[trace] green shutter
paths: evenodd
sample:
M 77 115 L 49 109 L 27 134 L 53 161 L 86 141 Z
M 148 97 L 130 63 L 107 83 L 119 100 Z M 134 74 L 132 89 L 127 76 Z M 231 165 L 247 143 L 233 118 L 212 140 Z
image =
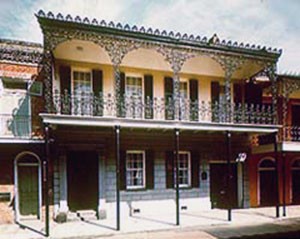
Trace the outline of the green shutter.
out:
M 146 188 L 149 189 L 153 189 L 154 187 L 154 152 L 151 150 L 146 150 Z
M 173 93 L 173 79 L 170 77 L 165 77 L 164 80 L 165 98 L 165 119 L 169 120 L 173 120 L 174 118 L 174 110 Z
M 174 152 L 172 151 L 167 151 L 166 154 L 165 158 L 166 162 L 165 168 L 166 174 L 166 188 L 174 188 Z
M 153 117 L 153 76 L 151 75 L 145 75 L 144 78 L 144 91 L 145 113 L 145 118 L 148 119 L 152 119 Z
M 198 121 L 198 108 L 199 104 L 198 99 L 198 80 L 192 79 L 190 80 L 189 81 L 190 102 L 190 119 L 193 121 Z

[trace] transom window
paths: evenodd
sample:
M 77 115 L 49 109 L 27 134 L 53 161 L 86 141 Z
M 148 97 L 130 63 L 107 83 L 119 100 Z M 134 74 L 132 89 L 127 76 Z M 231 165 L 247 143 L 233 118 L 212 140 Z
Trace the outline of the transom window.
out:
M 73 89 L 75 94 L 88 93 L 92 92 L 91 79 L 91 74 L 90 72 L 78 71 L 73 71 Z
M 187 187 L 191 186 L 191 167 L 190 152 L 179 152 L 178 172 L 179 186 L 182 187 Z M 176 181 L 175 182 L 176 184 Z
M 127 151 L 126 154 L 126 185 L 127 189 L 145 188 L 145 152 L 143 151 Z

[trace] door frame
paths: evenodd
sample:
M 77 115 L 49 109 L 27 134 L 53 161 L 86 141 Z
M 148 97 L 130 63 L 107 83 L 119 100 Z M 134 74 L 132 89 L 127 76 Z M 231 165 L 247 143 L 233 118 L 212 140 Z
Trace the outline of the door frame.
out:
M 42 210 L 42 178 L 41 161 L 38 155 L 32 152 L 28 151 L 23 151 L 17 155 L 14 161 L 14 190 L 15 198 L 14 202 L 15 212 L 15 221 L 18 222 L 20 221 L 20 214 L 19 201 L 19 197 L 18 172 L 18 166 L 21 165 L 17 162 L 24 157 L 24 156 L 29 155 L 36 159 L 37 162 L 35 163 L 30 162 L 26 163 L 26 166 L 29 166 L 38 167 L 38 208 L 39 206 L 37 218 L 41 220 Z
M 291 161 L 290 166 L 290 190 L 289 188 L 290 192 L 290 201 L 293 205 L 293 199 L 294 201 L 293 196 L 293 172 L 295 171 L 299 171 L 300 169 L 300 167 L 296 167 L 292 165 L 297 161 L 300 161 L 300 158 L 298 157 L 296 158 L 295 158 Z
M 260 177 L 260 172 L 263 171 L 276 171 L 276 162 L 274 158 L 272 157 L 265 157 L 259 160 L 261 161 L 258 162 L 257 169 L 257 200 L 259 207 L 261 204 L 261 199 L 260 184 L 261 186 Z M 266 160 L 269 160 L 273 162 L 274 163 L 274 167 L 262 168 L 261 165 L 262 162 Z

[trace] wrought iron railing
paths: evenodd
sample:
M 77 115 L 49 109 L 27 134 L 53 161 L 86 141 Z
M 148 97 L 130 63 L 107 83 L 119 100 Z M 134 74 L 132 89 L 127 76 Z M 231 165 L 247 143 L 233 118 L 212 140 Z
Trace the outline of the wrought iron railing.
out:
M 284 127 L 283 128 L 283 140 L 286 141 L 296 141 L 300 142 L 300 126 L 286 126 Z
M 177 120 L 184 121 L 227 123 L 250 124 L 273 124 L 274 117 L 271 105 L 235 104 L 228 105 L 220 103 L 214 103 L 202 101 L 192 101 L 188 99 L 183 99 L 175 102 L 173 98 L 160 98 L 156 97 L 152 99 L 134 96 L 129 97 L 125 95 L 118 99 L 112 94 L 102 95 L 104 94 L 95 95 L 92 93 L 70 94 L 67 92 L 60 94 L 56 92 L 53 97 L 54 114 L 82 116 L 117 117 L 136 119 L 175 120 L 176 108 L 179 115 Z
M 5 114 L 1 114 L 0 117 L 0 136 L 5 137 L 6 137 L 27 138 L 32 136 L 32 117 L 28 115 L 19 115 Z

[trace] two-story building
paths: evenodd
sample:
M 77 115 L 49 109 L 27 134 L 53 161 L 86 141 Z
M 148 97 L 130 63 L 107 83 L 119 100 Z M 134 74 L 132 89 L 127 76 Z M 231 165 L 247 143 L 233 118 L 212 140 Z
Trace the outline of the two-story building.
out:
M 300 201 L 300 163 L 299 144 L 300 136 L 299 132 L 300 116 L 300 96 L 299 92 L 300 88 L 300 79 L 299 75 L 280 74 L 277 81 L 278 87 L 278 117 L 279 123 L 282 127 L 279 134 L 279 141 L 277 145 L 279 153 L 277 156 L 278 163 L 276 165 L 276 158 L 274 154 L 274 146 L 269 137 L 264 136 L 256 138 L 256 142 L 252 149 L 252 157 L 253 163 L 250 170 L 251 197 L 251 206 L 266 206 L 274 204 L 274 195 L 279 192 L 280 203 L 283 205 L 283 214 L 286 215 L 286 205 L 299 205 Z M 276 185 L 277 176 L 278 174 L 279 185 Z
M 12 222 L 16 219 L 29 215 L 33 213 L 39 217 L 41 213 L 42 197 L 41 174 L 41 161 L 43 157 L 44 147 L 42 134 L 43 128 L 39 115 L 38 115 L 43 108 L 42 94 L 40 84 L 38 83 L 39 65 L 42 58 L 43 49 L 40 44 L 26 42 L 0 39 L 0 44 L 0 216 L 0 223 Z M 33 194 L 26 194 L 29 190 Z
M 47 158 L 50 174 L 53 178 L 54 219 L 72 217 L 83 210 L 92 210 L 98 218 L 117 217 L 117 229 L 120 225 L 120 215 L 130 215 L 134 213 L 160 214 L 176 210 L 176 223 L 179 224 L 180 210 L 207 210 L 211 208 L 228 208 L 228 220 L 232 208 L 256 206 L 251 200 L 251 177 L 253 137 L 269 136 L 277 146 L 278 118 L 276 63 L 282 51 L 274 49 L 229 41 L 221 41 L 216 34 L 210 38 L 113 23 L 57 14 L 40 12 L 36 15 L 44 36 L 44 53 L 43 70 L 45 109 L 40 115 L 46 128 Z M 268 201 L 269 195 L 261 194 L 260 202 Z M 278 194 L 272 204 L 277 205 Z

